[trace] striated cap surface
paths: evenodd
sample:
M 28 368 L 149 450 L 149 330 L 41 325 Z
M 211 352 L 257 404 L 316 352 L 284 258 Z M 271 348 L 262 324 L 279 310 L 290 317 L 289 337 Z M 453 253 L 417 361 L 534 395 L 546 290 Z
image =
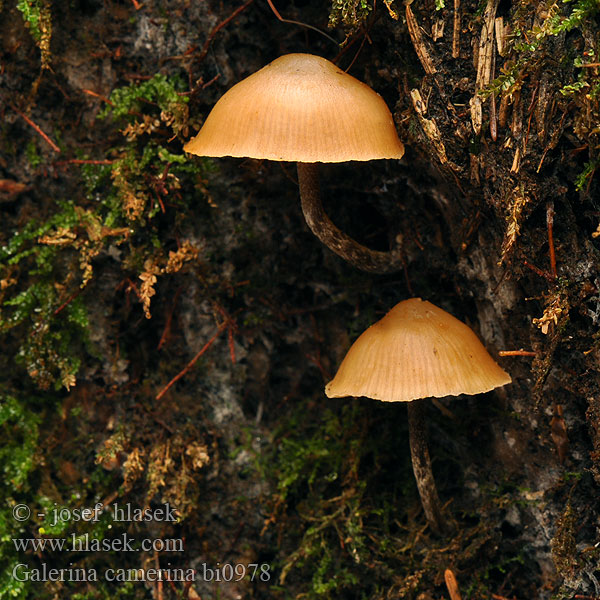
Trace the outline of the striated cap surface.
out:
M 511 378 L 492 358 L 472 330 L 466 325 L 445 311 L 419 298 L 413 298 L 399 303 L 380 320 L 366 330 L 352 345 L 333 380 L 324 388 L 327 397 L 362 396 L 385 401 L 409 401 L 419 398 L 483 393 L 511 382 Z
M 383 99 L 370 87 L 344 72 L 328 60 L 309 54 L 289 54 L 280 57 L 234 86 L 220 98 L 208 116 L 198 135 L 185 145 L 184 150 L 195 155 L 216 157 L 227 156 L 301 162 L 341 162 L 403 157 L 404 148 L 397 135 L 392 116 Z

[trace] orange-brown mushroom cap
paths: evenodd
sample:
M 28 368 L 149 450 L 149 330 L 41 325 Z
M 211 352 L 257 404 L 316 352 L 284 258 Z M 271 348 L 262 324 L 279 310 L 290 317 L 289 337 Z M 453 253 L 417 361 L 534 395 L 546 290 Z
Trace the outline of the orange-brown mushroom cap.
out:
M 466 325 L 445 311 L 419 298 L 413 298 L 399 303 L 380 320 L 367 329 L 352 345 L 333 380 L 324 388 L 327 397 L 362 396 L 385 401 L 409 401 L 419 398 L 482 393 L 511 382 L 511 378 L 492 358 L 472 330 Z
M 186 144 L 184 151 L 201 156 L 227 156 L 301 162 L 338 162 L 402 157 L 404 148 L 397 135 L 392 116 L 383 99 L 368 86 L 343 71 L 326 59 L 308 54 L 289 54 L 279 58 L 234 86 L 222 96 L 213 108 L 197 136 Z

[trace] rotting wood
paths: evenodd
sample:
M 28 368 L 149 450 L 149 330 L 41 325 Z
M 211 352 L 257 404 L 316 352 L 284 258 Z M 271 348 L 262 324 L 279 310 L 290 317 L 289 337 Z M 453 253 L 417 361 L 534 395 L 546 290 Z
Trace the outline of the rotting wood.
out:
M 412 42 L 420 62 L 423 68 L 428 75 L 434 75 L 437 71 L 427 49 L 418 23 L 408 2 L 405 9 L 407 28 Z
M 503 17 L 496 17 L 494 21 L 494 25 L 497 51 L 500 56 L 503 57 L 506 55 L 507 45 L 506 46 L 508 29 L 505 25 Z
M 511 96 L 508 94 L 506 94 L 501 97 L 500 101 L 500 105 L 498 111 L 498 126 L 503 130 L 506 126 L 508 121 L 509 107 L 511 100 Z
M 479 53 L 476 86 L 477 90 L 480 90 L 491 82 L 492 78 L 492 64 L 494 45 L 494 22 L 499 0 L 488 0 L 484 15 L 484 22 L 479 43 Z
M 479 170 L 479 164 L 480 160 L 478 156 L 474 154 L 470 154 L 470 177 L 471 181 L 475 182 L 479 185 L 481 183 L 480 179 Z
M 479 58 L 479 45 L 478 41 L 474 35 L 471 39 L 472 53 L 472 62 L 474 70 L 477 71 Z
M 460 28 L 461 24 L 460 15 L 460 0 L 454 0 L 453 30 L 452 51 L 452 57 L 456 59 L 460 54 Z
M 432 27 L 432 38 L 434 42 L 443 37 L 445 26 L 445 22 L 443 18 L 438 18 L 434 20 Z
M 477 94 L 471 98 L 469 102 L 471 118 L 472 126 L 474 131 L 476 135 L 479 135 L 481 130 L 483 119 L 483 115 L 481 98 Z
M 479 135 L 481 129 L 481 125 L 483 118 L 481 102 L 479 98 L 479 92 L 491 82 L 493 76 L 494 56 L 494 38 L 495 18 L 499 0 L 488 0 L 484 15 L 484 20 L 478 46 L 476 86 L 475 93 L 471 101 L 471 116 L 474 132 Z
M 496 102 L 495 94 L 491 94 L 489 99 L 490 103 L 490 120 L 489 118 L 490 134 L 491 138 L 494 142 L 497 141 L 497 125 Z
M 436 153 L 441 164 L 443 165 L 448 163 L 445 147 L 443 143 L 441 134 L 434 120 L 425 118 L 427 109 L 425 104 L 418 89 L 413 89 L 410 93 L 412 102 L 422 128 L 426 136 L 431 143 Z
M 518 173 L 520 169 L 521 159 L 521 146 L 517 146 L 514 153 L 513 160 L 510 171 L 511 173 L 516 174 Z

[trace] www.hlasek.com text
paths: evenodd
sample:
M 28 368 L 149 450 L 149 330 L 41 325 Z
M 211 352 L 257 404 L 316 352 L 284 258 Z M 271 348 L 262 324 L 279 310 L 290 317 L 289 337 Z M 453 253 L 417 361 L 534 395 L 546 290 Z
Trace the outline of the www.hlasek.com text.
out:
M 59 552 L 138 552 L 142 551 L 149 552 L 184 552 L 184 541 L 180 538 L 156 538 L 152 539 L 146 538 L 139 540 L 125 533 L 113 538 L 98 539 L 87 533 L 79 535 L 73 533 L 68 538 L 12 538 L 15 549 L 19 552 L 33 551 L 35 553 L 42 553 L 46 551 Z

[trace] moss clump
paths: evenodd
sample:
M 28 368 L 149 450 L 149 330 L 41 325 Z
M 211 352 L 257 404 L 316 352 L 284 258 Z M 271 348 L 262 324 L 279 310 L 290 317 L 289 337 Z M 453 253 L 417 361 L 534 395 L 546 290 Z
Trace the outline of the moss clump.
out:
M 364 27 L 370 15 L 375 8 L 377 2 L 371 2 L 367 0 L 332 0 L 328 26 L 331 28 L 342 26 L 346 32 L 346 38 L 342 44 L 342 46 L 346 44 L 349 38 L 357 31 Z M 397 0 L 383 0 L 390 16 L 395 20 L 399 20 L 399 12 L 395 5 Z
M 353 30 L 357 29 L 363 24 L 373 9 L 372 5 L 366 0 L 333 0 L 329 17 L 329 27 L 333 28 L 340 24 Z
M 26 514 L 29 502 L 31 491 L 29 481 L 36 462 L 39 420 L 39 416 L 27 407 L 28 401 L 10 396 L 0 396 L 0 436 L 3 441 L 0 450 L 0 494 L 4 501 L 0 505 L 0 563 L 6 566 L 0 572 L 0 598 L 25 598 L 30 583 L 18 581 L 12 577 L 12 568 L 22 560 L 12 542 L 12 538 L 18 538 L 25 530 L 25 524 L 22 519 Z
M 0 249 L 0 279 L 2 283 L 0 294 L 0 335 L 5 335 L 14 330 L 28 333 L 20 336 L 21 343 L 17 358 L 41 389 L 48 389 L 53 383 L 68 388 L 73 385 L 80 362 L 79 356 L 87 338 L 88 324 L 86 309 L 78 295 L 91 276 L 86 270 L 91 270 L 91 258 L 99 252 L 97 240 L 92 240 L 83 226 L 86 216 L 70 202 L 58 204 L 61 209 L 44 223 L 30 220 L 21 231 L 17 231 L 5 246 Z M 78 281 L 77 270 L 64 271 L 64 261 L 68 249 L 75 252 L 83 274 Z
M 92 160 L 85 156 L 78 157 L 87 195 L 73 200 L 57 200 L 49 217 L 32 219 L 20 227 L 0 250 L 0 335 L 16 332 L 21 342 L 17 359 L 40 388 L 47 389 L 52 386 L 70 388 L 75 384 L 82 355 L 94 355 L 95 351 L 88 338 L 87 288 L 94 283 L 95 263 L 110 252 L 124 254 L 122 264 L 124 279 L 134 270 L 141 281 L 135 291 L 146 315 L 150 317 L 150 304 L 159 275 L 178 272 L 185 264 L 198 258 L 198 249 L 184 239 L 176 249 L 165 248 L 166 240 L 161 240 L 158 215 L 166 213 L 165 203 L 184 205 L 184 199 L 180 191 L 184 180 L 189 189 L 202 180 L 207 170 L 202 162 L 190 162 L 172 146 L 172 140 L 185 133 L 187 125 L 187 98 L 177 90 L 182 86 L 179 79 L 156 75 L 147 81 L 115 90 L 101 117 L 112 115 L 118 125 L 125 125 L 116 144 L 107 151 L 111 159 Z
M 50 46 L 52 31 L 51 4 L 51 0 L 17 0 L 16 8 L 22 13 L 22 18 L 32 37 L 41 52 L 41 62 L 42 68 L 48 68 L 51 60 Z

